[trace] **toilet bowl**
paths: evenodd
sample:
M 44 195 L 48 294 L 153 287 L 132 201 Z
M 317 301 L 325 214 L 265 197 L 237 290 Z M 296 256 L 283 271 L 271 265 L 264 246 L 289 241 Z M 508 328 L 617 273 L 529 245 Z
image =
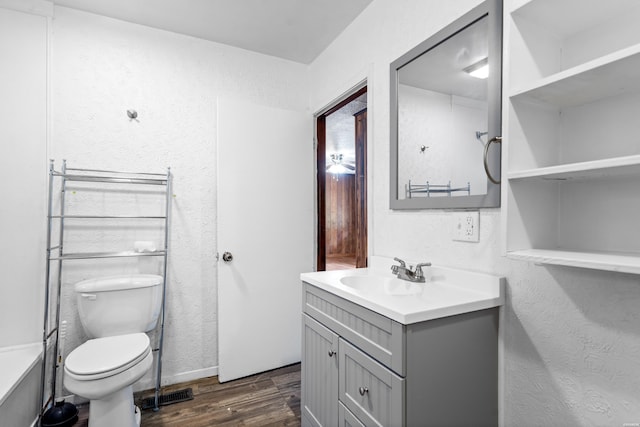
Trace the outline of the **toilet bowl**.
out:
M 140 411 L 134 406 L 132 385 L 146 374 L 152 366 L 153 358 L 149 337 L 145 333 L 154 329 L 161 309 L 163 277 L 155 275 L 136 274 L 95 278 L 80 282 L 75 285 L 79 316 L 84 330 L 90 339 L 72 351 L 66 358 L 64 368 L 64 386 L 72 393 L 90 400 L 89 415 L 89 427 L 136 427 L 140 425 Z
M 151 367 L 153 359 L 148 336 L 144 333 L 136 333 L 89 340 L 74 350 L 67 358 L 64 369 L 65 376 L 64 385 L 70 392 L 90 399 L 89 427 L 136 427 L 140 425 L 140 414 L 133 402 L 132 384 L 141 378 Z

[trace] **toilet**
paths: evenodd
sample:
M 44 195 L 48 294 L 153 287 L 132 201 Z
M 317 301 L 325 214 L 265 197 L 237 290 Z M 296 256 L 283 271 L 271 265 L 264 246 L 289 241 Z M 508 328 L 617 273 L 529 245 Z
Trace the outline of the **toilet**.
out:
M 145 334 L 155 328 L 161 310 L 163 277 L 145 274 L 102 277 L 81 281 L 74 286 L 79 315 L 83 328 L 90 339 L 72 351 L 66 358 L 64 368 L 64 385 L 70 392 L 90 400 L 89 427 L 136 427 L 140 425 L 140 410 L 134 405 L 132 385 L 146 374 L 152 366 L 153 358 L 149 337 Z

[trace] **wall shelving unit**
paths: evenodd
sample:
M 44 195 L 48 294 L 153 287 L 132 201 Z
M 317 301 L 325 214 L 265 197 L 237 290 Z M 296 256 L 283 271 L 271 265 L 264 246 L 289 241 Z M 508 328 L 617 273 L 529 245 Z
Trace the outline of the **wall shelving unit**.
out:
M 49 165 L 47 244 L 47 258 L 45 272 L 45 288 L 43 342 L 43 355 L 41 393 L 42 410 L 41 415 L 55 402 L 57 373 L 61 361 L 58 356 L 61 302 L 62 279 L 66 261 L 106 259 L 110 258 L 161 257 L 161 268 L 163 277 L 162 292 L 162 301 L 157 342 L 157 348 L 152 349 L 157 353 L 154 410 L 159 409 L 159 397 L 161 381 L 165 315 L 165 305 L 169 248 L 169 233 L 172 191 L 172 175 L 169 167 L 166 173 L 138 173 L 90 169 L 70 168 L 63 159 L 61 171 L 55 170 L 53 159 Z M 165 236 L 161 249 L 147 252 L 129 251 L 89 252 L 65 252 L 65 230 L 69 223 L 84 220 L 115 220 L 154 220 L 162 223 L 158 227 Z M 121 187 L 113 188 L 112 184 L 145 186 L 149 185 L 161 187 L 164 198 L 163 215 L 79 215 L 67 213 L 68 202 L 64 198 L 69 189 L 68 184 L 75 182 L 96 183 L 91 189 L 100 188 L 104 191 L 114 192 L 123 191 Z M 50 394 L 46 395 L 47 375 L 48 368 L 52 370 L 48 381 L 50 385 Z M 54 203 L 58 205 L 59 214 L 54 214 Z
M 640 16 L 640 3 L 632 0 L 506 0 L 504 23 L 503 121 L 505 140 L 503 158 L 503 193 L 505 250 L 507 257 L 535 262 L 640 274 L 640 228 L 636 220 L 640 207 L 640 193 L 637 189 L 640 182 L 640 33 L 636 30 Z

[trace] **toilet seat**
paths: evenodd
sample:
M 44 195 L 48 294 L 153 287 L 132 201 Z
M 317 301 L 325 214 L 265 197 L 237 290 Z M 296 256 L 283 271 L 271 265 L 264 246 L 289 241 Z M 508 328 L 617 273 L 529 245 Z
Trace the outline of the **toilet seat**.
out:
M 149 337 L 144 333 L 131 334 L 114 336 L 89 340 L 71 352 L 65 362 L 65 370 L 68 375 L 76 380 L 83 381 L 95 380 L 112 376 L 129 369 L 139 363 L 151 352 Z

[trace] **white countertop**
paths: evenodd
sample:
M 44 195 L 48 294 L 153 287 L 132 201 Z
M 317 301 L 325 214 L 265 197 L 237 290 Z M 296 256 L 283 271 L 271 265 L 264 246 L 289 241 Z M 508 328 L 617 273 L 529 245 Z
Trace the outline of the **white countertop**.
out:
M 398 282 L 390 270 L 390 266 L 395 263 L 392 259 L 374 256 L 369 259 L 371 267 L 367 268 L 304 273 L 300 275 L 301 280 L 357 304 L 404 324 L 408 324 L 500 306 L 504 304 L 504 278 L 497 276 L 457 269 L 434 266 L 423 268 L 427 279 L 425 283 L 415 283 L 404 281 Z M 340 279 L 349 276 L 364 276 L 371 279 L 372 289 L 363 289 L 345 285 Z M 412 290 L 406 296 L 400 292 L 386 292 L 382 287 L 374 284 L 382 282 L 381 277 L 393 280 L 394 285 L 401 283 Z M 380 289 L 374 289 L 375 285 Z

